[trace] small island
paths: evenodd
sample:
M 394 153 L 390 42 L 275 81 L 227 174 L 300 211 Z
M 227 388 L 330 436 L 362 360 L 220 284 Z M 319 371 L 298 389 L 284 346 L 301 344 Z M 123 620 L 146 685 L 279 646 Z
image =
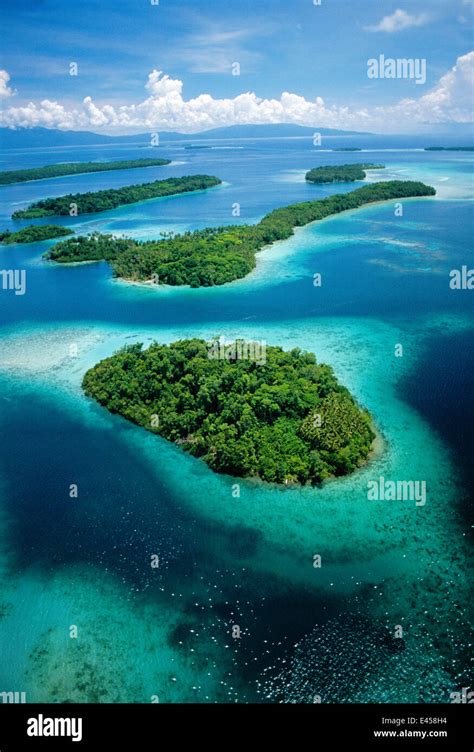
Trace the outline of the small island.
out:
M 305 177 L 306 181 L 318 184 L 327 183 L 341 183 L 352 182 L 365 179 L 367 170 L 378 169 L 383 169 L 386 165 L 376 164 L 370 164 L 362 163 L 360 164 L 347 164 L 332 166 L 322 166 L 314 168 L 307 172 Z
M 362 151 L 362 147 L 339 147 L 332 150 L 335 152 L 351 152 Z
M 314 354 L 239 340 L 224 344 L 221 339 L 210 342 L 199 339 L 182 340 L 168 345 L 153 343 L 145 351 L 141 344 L 128 345 L 87 371 L 83 380 L 83 391 L 108 409 L 180 446 L 184 450 L 203 460 L 213 471 L 280 484 L 318 484 L 332 476 L 342 476 L 354 471 L 368 459 L 375 436 L 370 415 L 358 405 L 347 389 L 340 384 L 329 366 L 317 363 Z
M 71 175 L 127 169 L 144 168 L 158 166 L 163 166 L 171 164 L 171 160 L 165 159 L 139 159 L 135 160 L 126 160 L 106 162 L 62 163 L 35 168 L 0 172 L 0 185 L 4 185 Z
M 94 234 L 88 237 L 80 236 L 58 243 L 45 254 L 46 258 L 61 263 L 107 260 L 111 265 L 115 276 L 133 281 L 172 285 L 189 285 L 193 287 L 221 285 L 245 276 L 256 267 L 256 253 L 264 247 L 292 236 L 294 229 L 342 212 L 380 201 L 436 195 L 435 189 L 420 182 L 412 181 L 387 181 L 370 184 L 344 194 L 336 194 L 322 199 L 300 203 L 277 209 L 264 216 L 258 224 L 209 228 L 168 237 L 161 240 L 140 242 L 132 239 L 117 239 L 110 235 Z
M 114 209 L 120 206 L 151 199 L 207 189 L 221 184 L 221 180 L 217 177 L 204 175 L 193 175 L 128 186 L 116 189 L 108 189 L 100 191 L 65 195 L 60 197 L 43 199 L 30 205 L 27 209 L 17 211 L 12 215 L 12 219 L 24 219 L 51 216 L 62 216 L 71 214 L 71 204 L 76 208 L 76 213 L 81 215 L 106 211 Z
M 9 229 L 0 233 L 0 243 L 5 244 L 14 244 L 39 242 L 69 235 L 74 234 L 74 231 L 65 227 L 54 225 L 31 225 L 13 233 Z

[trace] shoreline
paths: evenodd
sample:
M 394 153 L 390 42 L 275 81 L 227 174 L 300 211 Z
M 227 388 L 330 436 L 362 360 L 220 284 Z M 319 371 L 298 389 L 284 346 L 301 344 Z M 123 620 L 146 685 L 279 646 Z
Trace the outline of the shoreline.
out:
M 310 489 L 321 491 L 325 488 L 339 481 L 347 480 L 354 477 L 359 473 L 367 469 L 370 465 L 383 457 L 388 449 L 388 442 L 372 420 L 371 427 L 375 434 L 369 453 L 365 461 L 360 464 L 356 469 L 349 473 L 337 476 L 333 475 L 318 484 L 313 484 L 309 482 L 304 484 L 296 482 L 288 483 L 279 483 L 266 481 L 257 476 L 234 476 L 224 473 L 219 473 L 213 470 L 199 457 L 192 457 L 205 463 L 210 471 L 217 475 L 221 475 L 235 480 L 239 482 L 244 482 L 254 488 L 257 488 L 296 491 L 294 490 Z M 178 448 L 182 448 L 175 442 L 169 442 Z
M 119 284 L 141 287 L 148 289 L 153 288 L 167 290 L 207 290 L 226 287 L 247 281 L 257 272 L 258 260 L 258 254 L 262 253 L 287 242 L 298 235 L 297 234 L 317 224 L 328 221 L 332 219 L 368 208 L 372 206 L 387 204 L 392 201 L 400 202 L 401 199 L 385 199 L 369 202 L 360 207 L 348 209 L 331 215 L 318 220 L 314 220 L 304 225 L 293 227 L 293 235 L 287 238 L 277 240 L 264 246 L 255 252 L 256 262 L 255 268 L 244 276 L 219 285 L 214 285 L 194 287 L 190 285 L 175 285 L 157 284 L 151 280 L 144 280 L 142 281 L 129 279 L 122 277 L 115 277 L 112 273 L 111 282 Z M 403 202 L 410 201 L 417 201 L 427 199 L 436 199 L 436 196 L 416 196 L 403 199 Z M 97 263 L 97 261 L 82 262 L 65 262 L 61 265 L 76 265 L 84 263 Z M 56 260 L 52 263 L 58 263 Z
M 108 169 L 96 170 L 92 170 L 78 173 L 74 172 L 70 173 L 65 173 L 61 175 L 49 176 L 34 178 L 27 180 L 20 180 L 8 183 L 0 183 L 0 188 L 5 188 L 11 186 L 33 183 L 42 181 L 59 179 L 73 177 L 79 177 L 85 175 L 95 175 L 101 173 L 116 172 L 137 169 L 146 169 L 158 167 L 170 167 L 177 164 L 173 160 L 169 160 L 166 164 L 146 165 L 138 165 L 134 167 L 116 167 Z M 17 172 L 17 170 L 6 170 L 2 172 Z M 72 164 L 81 164 L 79 163 L 69 163 Z M 33 169 L 41 169 L 39 168 L 30 168 Z M 65 163 L 57 163 L 61 165 Z
M 136 206 L 151 201 L 155 201 L 184 196 L 191 194 L 196 194 L 211 190 L 215 188 L 223 187 L 224 183 L 222 181 L 214 185 L 202 188 L 181 191 L 142 199 L 128 203 L 123 203 L 108 209 L 90 212 L 84 212 L 79 215 L 81 219 L 84 217 L 94 217 L 97 215 L 102 215 L 129 206 Z M 70 214 L 47 214 L 30 217 L 14 217 L 12 213 L 10 219 L 14 222 L 41 219 L 51 219 L 63 217 L 70 217 Z M 109 188 L 91 192 L 93 193 L 99 193 L 124 190 L 136 186 L 123 186 L 116 188 Z M 147 186 L 157 182 L 163 182 L 167 180 L 182 179 L 170 177 L 162 180 L 157 180 L 150 183 L 136 184 L 138 187 Z M 77 194 L 70 194 L 74 197 L 87 194 L 88 192 Z M 61 199 L 65 196 L 51 197 L 52 200 Z M 25 210 L 18 211 L 27 211 L 31 206 L 27 206 Z M 194 176 L 182 176 L 185 177 L 196 177 Z M 209 178 L 214 176 L 205 176 Z M 19 205 L 24 202 L 18 202 Z M 164 165 L 169 167 L 171 165 Z M 47 199 L 40 199 L 41 201 Z
M 293 415 L 290 432 L 292 437 L 300 437 L 302 446 L 295 454 L 297 463 L 288 464 L 284 454 L 277 453 L 278 472 L 268 473 L 263 459 L 273 456 L 266 448 L 261 455 L 256 448 L 255 437 L 244 428 L 244 434 L 237 437 L 239 441 L 247 439 L 255 449 L 257 462 L 230 463 L 210 460 L 218 450 L 213 448 L 212 436 L 202 432 L 204 423 L 198 421 L 193 429 L 188 428 L 188 435 L 177 430 L 155 429 L 149 419 L 143 419 L 144 402 L 139 399 L 137 403 L 121 397 L 117 404 L 114 388 L 104 396 L 101 390 L 109 379 L 115 383 L 115 374 L 123 369 L 134 371 L 138 361 L 132 359 L 132 364 L 127 368 L 123 361 L 130 363 L 128 354 L 121 350 L 98 360 L 83 373 L 80 388 L 84 396 L 91 399 L 110 414 L 117 415 L 156 437 L 157 435 L 167 443 L 206 465 L 213 475 L 224 475 L 239 481 L 245 480 L 273 487 L 322 487 L 326 482 L 351 476 L 382 456 L 387 445 L 376 425 L 374 417 L 330 367 L 328 394 L 336 393 L 344 386 L 351 404 L 336 408 L 336 418 L 331 408 L 329 412 L 329 434 L 333 430 L 342 437 L 340 444 L 333 448 L 325 444 L 324 437 L 319 439 L 304 429 L 314 411 L 320 403 L 318 397 L 319 372 L 316 357 L 311 349 L 302 352 L 295 365 L 287 359 L 294 351 L 284 351 L 280 345 L 270 346 L 271 350 L 287 356 L 284 362 L 290 372 L 287 382 L 296 384 L 295 378 L 307 378 L 305 367 L 318 375 L 313 384 L 306 382 L 306 388 L 312 396 L 312 407 L 301 408 Z M 143 365 L 156 357 L 156 347 L 161 341 L 154 338 L 150 343 L 137 345 L 141 354 L 138 358 L 141 363 L 138 367 L 143 372 Z M 256 430 L 264 436 L 265 430 L 273 429 L 274 419 L 259 416 L 255 412 Z M 338 429 L 337 411 L 342 411 L 344 427 L 346 423 L 346 416 L 359 422 L 346 435 Z M 169 353 L 182 352 L 195 340 L 184 341 L 180 338 L 164 346 Z M 179 422 L 186 422 L 188 415 L 202 399 L 198 390 L 192 407 L 184 409 Z M 197 339 L 200 357 L 206 353 L 206 340 Z M 217 408 L 209 413 L 214 422 L 222 422 Z M 270 362 L 273 373 L 282 366 L 275 357 Z M 226 400 L 233 400 L 235 390 L 225 388 Z M 163 385 L 156 393 L 157 399 L 167 401 L 166 392 L 161 396 Z M 174 383 L 181 384 L 183 370 L 178 370 Z M 347 461 L 342 461 L 333 455 L 340 450 Z M 193 446 L 199 439 L 203 445 L 197 453 Z M 305 361 L 305 352 L 312 355 L 313 361 Z M 241 377 L 242 369 L 237 369 L 236 379 Z M 353 445 L 353 437 L 363 445 Z M 317 460 L 311 459 L 312 452 L 317 453 Z M 159 413 L 167 407 L 160 404 Z M 209 374 L 211 366 L 204 368 Z M 264 374 L 264 384 L 268 380 Z

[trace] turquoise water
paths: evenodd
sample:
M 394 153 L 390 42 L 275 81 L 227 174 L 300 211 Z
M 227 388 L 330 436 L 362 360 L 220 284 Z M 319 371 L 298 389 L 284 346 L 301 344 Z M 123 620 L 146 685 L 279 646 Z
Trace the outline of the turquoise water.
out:
M 298 230 L 294 237 L 260 252 L 256 271 L 243 280 L 212 290 L 158 289 L 114 281 L 106 264 L 58 267 L 40 259 L 50 242 L 0 249 L 0 266 L 27 269 L 27 295 L 0 291 L 0 425 L 4 439 L 0 465 L 2 595 L 0 601 L 1 687 L 26 692 L 29 701 L 149 702 L 156 694 L 162 702 L 312 702 L 316 693 L 325 702 L 449 702 L 449 693 L 469 684 L 468 661 L 469 626 L 468 591 L 473 399 L 470 380 L 474 334 L 472 292 L 449 290 L 449 270 L 472 262 L 472 154 L 412 151 L 409 139 L 387 140 L 365 157 L 388 166 L 368 179 L 421 179 L 437 188 L 437 198 L 405 201 L 403 217 L 395 217 L 393 202 L 369 207 Z M 82 395 L 80 383 L 86 369 L 127 342 L 172 341 L 181 337 L 241 336 L 314 351 L 372 413 L 380 436 L 371 462 L 355 474 L 317 489 L 278 488 L 213 474 L 204 463 L 102 409 Z M 29 224 L 8 220 L 13 208 L 46 196 L 196 172 L 217 174 L 225 184 L 210 192 L 149 202 L 71 221 L 80 231 L 98 229 L 146 238 L 168 229 L 180 230 L 232 222 L 232 203 L 241 203 L 241 221 L 255 221 L 274 207 L 335 192 L 335 186 L 306 186 L 303 172 L 318 164 L 361 160 L 360 154 L 317 152 L 305 142 L 294 140 L 227 144 L 233 148 L 190 152 L 177 145 L 163 153 L 174 160 L 170 167 L 115 173 L 41 181 L 0 190 L 1 227 Z M 379 477 L 426 480 L 427 505 L 406 501 L 367 501 L 367 480 Z M 8 153 L 4 166 L 24 166 L 71 159 L 70 149 Z M 147 156 L 148 149 L 107 149 L 107 158 Z M 77 159 L 103 158 L 105 150 L 78 149 Z M 69 484 L 78 484 L 78 499 L 69 497 Z M 313 568 L 313 554 L 322 555 L 322 569 Z M 322 288 L 312 286 L 315 272 L 322 274 Z M 153 553 L 161 557 L 158 570 L 149 565 Z M 394 357 L 395 345 L 403 343 L 403 358 Z M 403 641 L 393 638 L 396 626 L 403 627 Z M 240 626 L 241 639 L 232 638 L 233 626 Z M 231 492 L 239 481 L 240 498 Z

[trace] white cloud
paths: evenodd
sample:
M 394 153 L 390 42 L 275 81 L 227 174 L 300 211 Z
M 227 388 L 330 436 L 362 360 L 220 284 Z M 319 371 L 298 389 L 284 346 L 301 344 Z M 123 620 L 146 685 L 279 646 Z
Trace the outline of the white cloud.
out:
M 251 35 L 251 31 L 248 29 L 239 29 L 241 30 L 227 31 L 213 31 L 203 34 L 193 36 L 194 44 L 198 43 L 206 45 L 228 43 L 232 41 L 243 39 Z
M 433 122 L 444 122 L 450 120 L 456 122 L 470 123 L 473 119 L 474 62 L 474 51 L 458 58 L 455 66 L 442 77 L 434 88 L 418 100 L 406 100 L 405 105 L 402 101 L 399 106 L 407 106 L 417 119 L 428 119 Z
M 385 32 L 389 33 L 398 32 L 410 28 L 425 25 L 430 19 L 430 15 L 423 13 L 416 15 L 410 15 L 405 10 L 397 9 L 392 15 L 386 16 L 377 24 L 375 25 L 365 27 L 366 31 L 377 32 Z
M 441 78 L 436 86 L 419 98 L 406 98 L 393 105 L 373 107 L 356 107 L 329 105 L 320 96 L 310 101 L 295 93 L 283 92 L 279 98 L 262 99 L 253 92 L 245 92 L 233 98 L 216 99 L 205 93 L 186 101 L 183 95 L 183 82 L 155 70 L 150 73 L 146 85 L 149 96 L 137 104 L 117 106 L 96 104 L 89 95 L 79 108 L 69 109 L 57 102 L 46 100 L 21 106 L 6 108 L 0 118 L 0 124 L 13 128 L 38 126 L 63 129 L 86 129 L 111 133 L 157 132 L 174 130 L 190 133 L 221 126 L 240 124 L 290 123 L 309 126 L 385 132 L 412 132 L 420 125 L 427 123 L 472 123 L 472 94 L 474 82 L 474 51 L 458 58 L 455 65 Z
M 202 30 L 183 38 L 182 43 L 176 51 L 176 56 L 180 63 L 185 64 L 190 72 L 199 73 L 210 73 L 229 74 L 233 63 L 237 62 L 248 72 L 255 69 L 261 58 L 261 52 L 247 50 L 243 43 L 253 38 L 271 35 L 275 26 L 267 20 L 264 25 L 255 23 L 244 28 L 231 30 L 212 23 L 206 25 L 202 23 Z M 172 59 L 172 53 L 167 59 Z
M 6 70 L 0 70 L 0 98 L 5 98 L 13 95 L 14 91 L 8 87 L 8 83 L 10 79 L 10 76 Z
M 147 83 L 145 88 L 148 89 L 155 98 L 165 97 L 175 95 L 181 97 L 183 86 L 183 82 L 177 79 L 172 79 L 167 75 L 163 75 L 161 71 L 153 70 L 151 74 L 149 74 Z

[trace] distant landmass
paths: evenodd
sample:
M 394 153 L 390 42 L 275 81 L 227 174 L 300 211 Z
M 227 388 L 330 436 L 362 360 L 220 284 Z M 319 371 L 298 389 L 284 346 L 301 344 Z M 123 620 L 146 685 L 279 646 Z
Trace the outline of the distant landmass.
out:
M 101 144 L 110 143 L 112 139 L 110 137 L 85 131 L 62 131 L 53 129 L 39 128 L 25 128 L 13 130 L 6 128 L 0 128 L 0 148 L 5 149 L 12 148 L 19 149 L 23 148 L 46 147 Z
M 260 125 L 238 125 L 216 128 L 191 135 L 187 134 L 177 134 L 163 133 L 160 137 L 164 141 L 169 137 L 176 137 L 190 139 L 197 141 L 202 139 L 247 138 L 295 137 L 311 137 L 316 133 L 323 135 L 374 135 L 376 134 L 366 132 L 348 131 L 327 128 L 311 127 L 288 124 L 264 124 Z
M 37 128 L 23 128 L 14 130 L 6 128 L 0 128 L 0 149 L 11 149 L 109 144 L 120 143 L 134 143 L 150 145 L 150 132 L 132 135 L 112 136 L 86 131 L 63 131 L 55 129 Z M 268 125 L 239 125 L 217 128 L 192 134 L 186 134 L 178 132 L 159 132 L 160 143 L 176 141 L 197 141 L 211 139 L 301 137 L 312 137 L 315 132 L 325 135 L 375 135 L 367 132 L 346 131 L 333 129 L 301 126 L 289 124 L 270 124 Z

